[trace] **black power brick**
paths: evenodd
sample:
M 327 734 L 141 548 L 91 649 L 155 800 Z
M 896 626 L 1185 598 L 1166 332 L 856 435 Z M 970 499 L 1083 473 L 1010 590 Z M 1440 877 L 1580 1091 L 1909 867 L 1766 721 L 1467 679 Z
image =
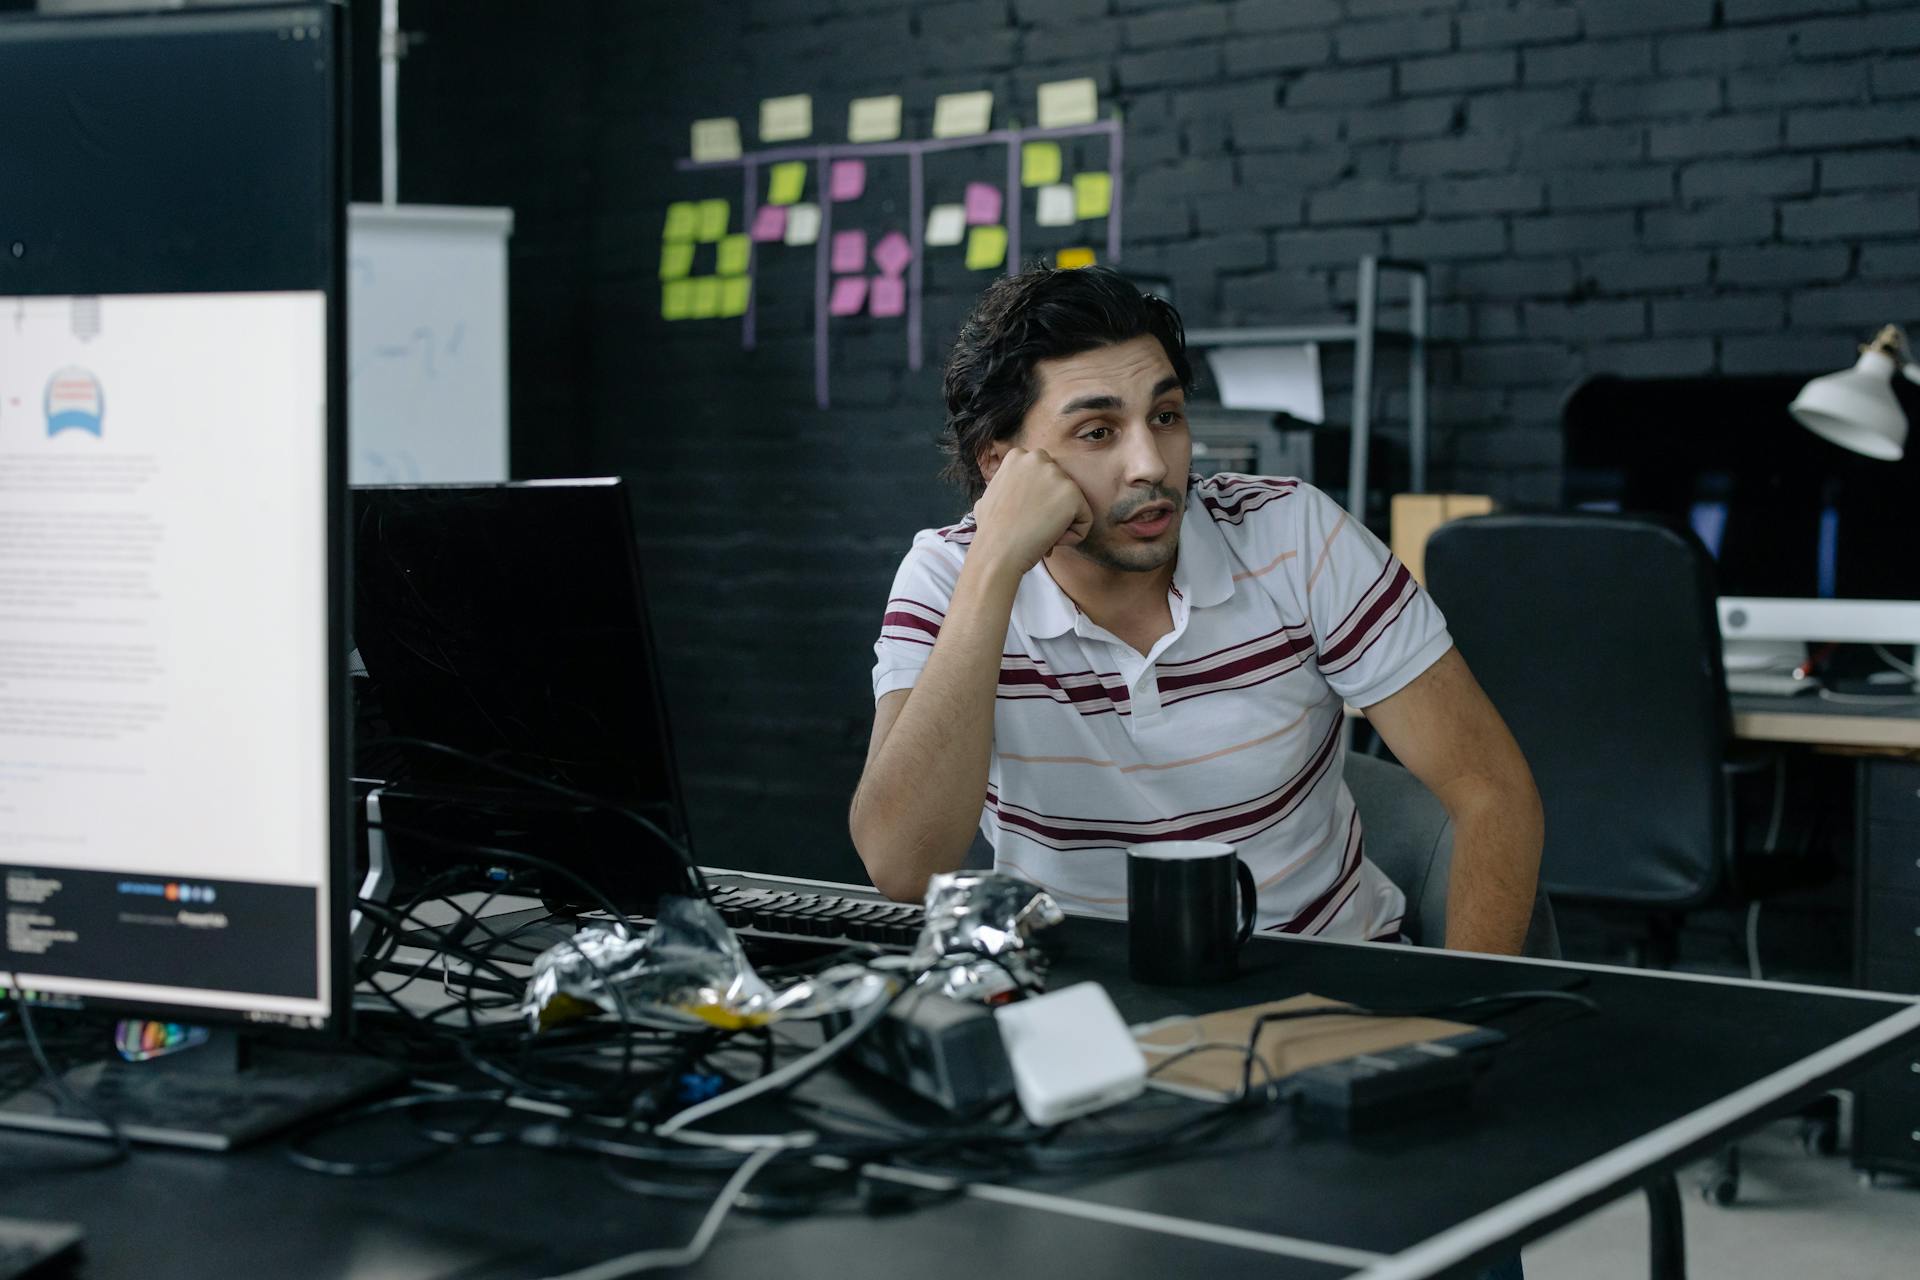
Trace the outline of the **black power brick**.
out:
M 1471 1103 L 1473 1082 L 1493 1049 L 1507 1041 L 1503 1033 L 1485 1028 L 1452 1036 L 1359 1055 L 1302 1069 L 1289 1075 L 1284 1083 L 1304 1121 L 1348 1132 L 1369 1131 L 1407 1119 L 1466 1109 Z

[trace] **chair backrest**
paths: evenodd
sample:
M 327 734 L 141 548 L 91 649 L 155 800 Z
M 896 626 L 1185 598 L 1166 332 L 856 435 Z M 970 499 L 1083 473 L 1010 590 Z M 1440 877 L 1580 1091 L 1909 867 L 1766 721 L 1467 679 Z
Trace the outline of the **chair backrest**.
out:
M 1438 947 L 1444 945 L 1452 850 L 1452 826 L 1444 806 L 1416 777 L 1398 764 L 1351 752 L 1344 758 L 1344 780 L 1355 801 L 1365 833 L 1365 847 L 1368 858 L 1399 887 L 1408 900 L 1403 929 L 1415 944 Z M 1521 954 L 1532 958 L 1557 959 L 1561 956 L 1557 928 L 1546 890 L 1538 890 Z
M 1683 910 L 1711 896 L 1723 871 L 1728 818 L 1723 767 L 1730 728 L 1710 557 L 1696 537 L 1654 520 L 1630 516 L 1563 512 L 1474 517 L 1444 525 L 1431 536 L 1426 555 L 1427 586 L 1444 613 L 1457 648 L 1515 735 L 1540 790 L 1547 822 L 1541 881 L 1554 896 Z

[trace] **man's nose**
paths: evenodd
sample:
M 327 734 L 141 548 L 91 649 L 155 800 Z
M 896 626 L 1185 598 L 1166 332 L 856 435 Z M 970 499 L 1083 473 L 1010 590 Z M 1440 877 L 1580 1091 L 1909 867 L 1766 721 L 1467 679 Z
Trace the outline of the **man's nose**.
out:
M 1126 475 L 1129 483 L 1158 484 L 1167 474 L 1167 464 L 1159 449 L 1153 431 L 1142 423 L 1137 430 L 1129 434 L 1126 458 Z

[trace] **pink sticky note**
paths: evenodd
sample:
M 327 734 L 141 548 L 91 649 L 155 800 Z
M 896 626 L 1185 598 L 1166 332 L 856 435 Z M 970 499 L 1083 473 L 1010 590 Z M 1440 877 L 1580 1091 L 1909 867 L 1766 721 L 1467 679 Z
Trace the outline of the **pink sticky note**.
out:
M 904 283 L 897 274 L 872 277 L 869 283 L 869 314 L 878 317 L 893 317 L 901 315 L 904 309 L 905 292 Z
M 783 239 L 786 228 L 788 211 L 786 206 L 764 205 L 757 209 L 750 233 L 751 239 L 756 242 L 777 242 Z
M 896 230 L 888 233 L 879 240 L 872 251 L 873 260 L 880 268 L 885 277 L 898 277 L 911 260 L 911 250 L 905 236 Z
M 835 279 L 829 300 L 829 314 L 836 317 L 856 315 L 861 311 L 866 298 L 868 280 L 861 276 L 845 276 Z
M 832 200 L 843 201 L 858 199 L 864 191 L 866 172 L 865 161 L 856 159 L 846 159 L 833 161 L 830 168 L 830 195 Z
M 967 222 L 971 225 L 996 224 L 1000 219 L 1002 204 L 1002 193 L 998 187 L 985 183 L 974 182 L 967 185 L 964 200 Z
M 850 273 L 862 271 L 865 267 L 866 247 L 866 236 L 863 230 L 851 230 L 833 233 L 830 261 L 831 270 L 836 273 Z

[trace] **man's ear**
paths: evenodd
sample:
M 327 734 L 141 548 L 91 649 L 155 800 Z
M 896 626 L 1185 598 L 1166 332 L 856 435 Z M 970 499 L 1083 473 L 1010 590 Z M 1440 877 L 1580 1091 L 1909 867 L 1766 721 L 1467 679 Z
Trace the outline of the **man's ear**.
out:
M 983 480 L 990 484 L 1011 444 L 1011 441 L 995 441 L 978 453 L 977 461 Z

